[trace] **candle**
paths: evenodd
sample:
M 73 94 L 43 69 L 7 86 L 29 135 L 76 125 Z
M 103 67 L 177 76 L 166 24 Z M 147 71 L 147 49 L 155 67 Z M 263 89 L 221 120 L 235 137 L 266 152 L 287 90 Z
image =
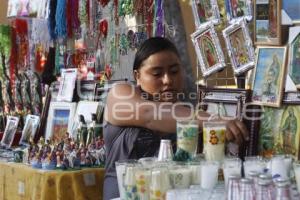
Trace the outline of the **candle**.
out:
M 125 199 L 128 200 L 134 200 L 138 199 L 137 189 L 136 185 L 135 174 L 136 168 L 134 164 L 126 164 L 126 166 L 124 178 L 123 185 L 124 183 L 125 195 Z
M 213 189 L 217 183 L 218 179 L 218 172 L 219 166 L 217 162 L 212 162 L 206 161 L 208 162 L 203 162 L 203 164 L 201 167 L 201 187 L 204 189 Z
M 223 167 L 223 171 L 225 186 L 227 186 L 228 182 L 228 177 L 232 175 L 242 176 L 241 175 L 241 166 L 242 164 L 240 159 L 238 158 L 225 158 Z
M 160 167 L 162 168 L 157 168 L 152 170 L 151 175 L 150 194 L 150 199 L 163 200 L 167 199 L 166 198 L 166 194 L 167 190 L 171 189 L 169 174 L 167 168 Z
M 201 183 L 201 166 L 200 162 L 198 163 L 190 163 L 189 167 L 191 171 L 191 175 L 192 177 L 191 181 L 193 185 L 200 185 Z
M 139 168 L 136 172 L 135 174 L 137 190 L 139 198 L 139 200 L 149 200 L 150 198 L 150 190 L 151 174 L 151 170 L 147 168 Z
M 120 197 L 122 200 L 125 199 L 125 190 L 123 186 L 123 177 L 125 173 L 125 169 L 126 167 L 125 163 L 120 163 L 116 162 L 116 168 L 117 178 L 119 191 Z
M 298 191 L 300 194 L 300 163 L 298 162 L 293 164 L 295 165 L 293 166 L 295 175 L 296 182 Z
M 254 171 L 258 173 L 263 173 L 265 168 L 266 168 L 266 164 L 262 159 L 261 157 L 246 157 L 245 160 L 244 164 L 243 162 L 245 175 L 246 178 L 250 178 L 249 175 L 250 172 L 253 171 Z
M 171 169 L 170 171 L 170 175 L 171 183 L 173 187 L 173 188 L 178 189 L 184 189 L 189 188 L 189 187 L 191 183 L 191 170 L 189 168 L 182 166 L 177 167 L 179 168 Z
M 203 134 L 204 148 L 204 152 L 206 160 L 213 161 L 223 161 L 223 160 L 225 156 L 225 135 L 226 127 L 225 123 L 215 122 L 205 122 L 203 125 Z
M 277 178 L 279 177 L 284 178 L 288 178 L 288 169 L 286 164 L 284 160 L 286 159 L 282 156 L 274 156 L 271 161 L 271 173 L 273 178 Z

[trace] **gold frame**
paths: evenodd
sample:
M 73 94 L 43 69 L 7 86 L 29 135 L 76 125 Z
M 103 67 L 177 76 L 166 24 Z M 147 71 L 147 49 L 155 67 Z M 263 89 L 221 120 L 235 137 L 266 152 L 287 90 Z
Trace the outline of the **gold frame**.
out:
M 277 16 L 277 26 L 276 30 L 277 36 L 276 38 L 266 38 L 266 41 L 257 41 L 256 33 L 257 13 L 256 14 L 257 5 L 258 4 L 256 4 L 258 0 L 254 0 L 254 6 L 253 10 L 254 10 L 253 14 L 254 22 L 254 27 L 253 32 L 254 34 L 253 41 L 255 45 L 281 45 L 282 41 L 282 36 L 281 19 L 281 14 L 282 4 L 282 0 L 277 0 L 277 6 L 276 10 Z
M 281 105 L 284 92 L 283 90 L 285 82 L 286 74 L 287 58 L 287 54 L 288 48 L 285 46 L 273 47 L 275 46 L 261 46 L 257 47 L 256 59 L 254 75 L 253 76 L 252 84 L 251 88 L 253 92 L 252 95 L 252 101 L 255 104 L 259 105 L 263 105 L 273 107 L 280 107 Z M 259 58 L 260 53 L 261 49 L 283 49 L 284 51 L 283 60 L 280 67 L 280 72 L 282 73 L 279 73 L 278 78 L 280 80 L 278 93 L 277 100 L 273 103 L 265 102 L 265 100 L 261 100 L 261 101 L 253 99 L 255 90 L 254 92 L 255 83 L 257 78 L 257 74 L 256 74 L 258 69 L 257 69 Z

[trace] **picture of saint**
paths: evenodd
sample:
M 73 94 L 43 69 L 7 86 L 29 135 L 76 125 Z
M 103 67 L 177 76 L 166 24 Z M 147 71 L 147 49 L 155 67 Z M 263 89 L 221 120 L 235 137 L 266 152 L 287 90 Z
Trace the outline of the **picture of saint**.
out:
M 208 21 L 213 15 L 212 8 L 210 0 L 196 0 L 197 9 L 199 20 L 200 18 L 200 23 L 202 23 Z
M 214 44 L 212 40 L 212 38 L 209 32 L 206 32 L 205 34 L 198 38 L 198 41 L 201 53 L 203 56 L 203 60 L 207 68 L 211 67 L 218 63 L 218 58 L 216 50 Z
M 298 126 L 296 117 L 293 109 L 291 108 L 286 110 L 286 119 L 282 118 L 281 128 L 280 129 L 280 133 L 282 144 L 283 151 L 287 154 L 295 154 L 296 152 L 296 143 L 297 143 L 296 139 Z
M 240 17 L 245 15 L 248 14 L 246 5 L 246 1 L 244 0 L 230 0 L 230 4 L 232 13 L 231 13 L 233 18 Z
M 280 69 L 280 64 L 278 58 L 276 54 L 273 54 L 273 58 L 272 62 L 267 68 L 265 72 L 265 80 L 263 86 L 263 95 L 270 96 L 275 96 L 277 92 L 278 88 L 277 89 L 279 75 Z
M 277 35 L 277 0 L 270 0 L 269 3 L 269 37 L 271 38 L 275 38 L 279 37 Z
M 296 38 L 291 44 L 290 56 L 289 73 L 290 76 L 296 86 L 299 87 L 300 85 L 300 67 L 299 69 L 300 63 L 300 33 Z
M 4 135 L 2 139 L 2 143 L 6 145 L 10 146 L 14 138 L 15 133 L 17 129 L 17 122 L 16 120 L 8 119 L 7 125 L 5 130 Z
M 53 121 L 53 126 L 52 130 L 53 136 L 54 141 L 61 141 L 61 140 L 65 135 L 68 130 L 68 125 L 70 113 L 70 110 L 54 110 Z
M 22 142 L 27 142 L 25 143 L 29 142 L 30 136 L 32 135 L 33 129 L 33 122 L 30 120 L 30 121 L 26 123 L 28 123 L 27 126 L 24 127 L 25 131 L 24 129 L 24 135 L 22 139 Z
M 234 58 L 236 65 L 236 67 L 239 67 L 249 62 L 248 53 L 246 46 L 246 43 L 242 28 L 239 28 L 239 29 L 235 31 L 229 36 L 230 42 L 232 46 Z

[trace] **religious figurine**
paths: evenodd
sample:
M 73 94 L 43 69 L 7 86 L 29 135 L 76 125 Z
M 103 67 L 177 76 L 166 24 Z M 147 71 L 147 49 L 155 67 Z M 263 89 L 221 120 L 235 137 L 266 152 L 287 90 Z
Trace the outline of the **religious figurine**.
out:
M 5 74 L 4 75 L 2 82 L 2 92 L 4 107 L 4 113 L 8 113 L 7 114 L 12 112 L 14 108 L 14 103 L 12 98 L 12 94 L 10 78 Z
M 23 104 L 26 115 L 27 114 L 31 113 L 31 105 L 30 88 L 30 80 L 26 73 L 23 74 L 23 79 L 21 85 L 22 89 L 21 91 Z
M 92 121 L 89 126 L 87 138 L 86 145 L 88 146 L 91 142 L 96 136 L 95 131 L 96 126 L 96 122 L 95 117 L 94 119 L 92 115 Z
M 88 132 L 87 130 L 87 126 L 83 115 L 79 115 L 79 124 L 77 130 L 77 139 L 79 142 L 79 143 L 84 145 L 85 146 L 86 144 Z
M 57 146 L 56 157 L 56 167 L 59 168 L 63 166 L 63 160 L 64 156 L 63 145 L 64 145 L 62 141 L 61 144 L 60 142 Z
M 32 108 L 33 114 L 36 115 L 41 115 L 42 105 L 42 94 L 41 81 L 39 75 L 35 72 L 34 72 L 30 83 L 31 89 Z
M 21 82 L 22 82 L 21 78 L 19 74 L 16 74 L 15 78 L 14 91 L 14 96 L 15 108 L 16 112 L 21 112 L 23 108 L 23 105 L 21 91 Z
M 86 164 L 86 149 L 84 145 L 82 144 L 81 143 L 80 150 L 80 165 L 83 166 Z
M 103 137 L 102 139 L 99 135 L 96 139 L 96 149 L 100 149 L 104 146 L 104 142 Z

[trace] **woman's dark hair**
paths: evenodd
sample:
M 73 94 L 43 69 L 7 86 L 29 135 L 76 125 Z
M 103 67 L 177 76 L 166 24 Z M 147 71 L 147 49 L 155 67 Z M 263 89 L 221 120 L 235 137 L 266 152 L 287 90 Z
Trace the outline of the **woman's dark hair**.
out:
M 133 66 L 133 70 L 138 70 L 141 66 L 142 62 L 147 59 L 147 58 L 153 54 L 163 51 L 170 51 L 174 53 L 179 57 L 180 57 L 177 49 L 173 43 L 169 40 L 165 38 L 159 37 L 155 37 L 147 39 L 140 47 L 139 47 L 135 56 L 135 58 Z

